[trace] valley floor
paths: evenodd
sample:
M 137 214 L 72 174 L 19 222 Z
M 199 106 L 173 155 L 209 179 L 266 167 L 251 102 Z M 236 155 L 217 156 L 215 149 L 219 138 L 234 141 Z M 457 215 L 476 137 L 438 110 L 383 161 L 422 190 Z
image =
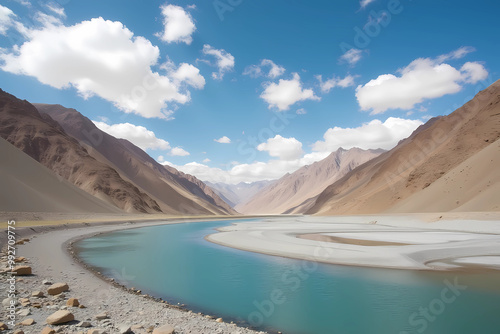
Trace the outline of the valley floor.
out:
M 438 215 L 395 215 L 322 217 L 298 216 L 260 217 L 258 221 L 250 220 L 222 228 L 221 232 L 206 236 L 208 240 L 222 245 L 255 252 L 335 264 L 421 270 L 467 270 L 500 269 L 500 213 L 451 214 Z M 76 324 L 87 321 L 94 327 L 117 333 L 120 326 L 135 326 L 135 333 L 146 333 L 147 329 L 170 323 L 178 333 L 256 333 L 251 330 L 227 323 L 215 321 L 214 318 L 180 309 L 134 291 L 127 290 L 83 268 L 67 249 L 73 241 L 89 236 L 116 230 L 162 224 L 181 223 L 187 220 L 157 221 L 137 223 L 123 223 L 118 221 L 120 217 L 114 217 L 115 223 L 88 224 L 88 217 L 75 217 L 74 221 L 82 224 L 20 228 L 18 238 L 30 238 L 29 242 L 18 246 L 18 254 L 27 258 L 25 264 L 32 267 L 33 275 L 17 279 L 18 298 L 26 298 L 27 305 L 42 304 L 41 308 L 20 307 L 19 310 L 30 308 L 31 314 L 17 316 L 17 323 L 30 317 L 36 321 L 30 328 L 38 333 L 45 326 L 45 319 L 58 308 L 65 308 L 66 302 L 70 297 L 78 298 L 87 308 L 71 308 L 77 321 L 64 326 L 64 333 L 76 333 L 84 330 Z M 32 296 L 32 292 L 39 290 L 46 293 L 42 280 L 68 283 L 70 290 L 61 296 L 41 298 Z M 105 310 L 109 315 L 108 321 L 96 320 L 95 316 Z M 6 298 L 6 289 L 2 289 L 1 299 Z M 6 316 L 6 310 L 2 309 L 2 319 Z M 1 263 L 6 266 L 4 256 Z M 241 217 L 224 217 L 230 219 Z

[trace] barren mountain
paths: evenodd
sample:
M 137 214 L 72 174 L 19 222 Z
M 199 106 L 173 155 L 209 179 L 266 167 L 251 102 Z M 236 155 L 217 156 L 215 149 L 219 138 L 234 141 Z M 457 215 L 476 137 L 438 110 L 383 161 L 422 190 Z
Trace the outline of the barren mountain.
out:
M 0 161 L 0 183 L 5 191 L 0 192 L 0 211 L 13 212 L 60 212 L 83 213 L 123 213 L 123 211 L 111 204 L 103 201 L 82 190 L 60 177 L 2 138 L 0 138 L 0 150 L 2 154 Z
M 0 136 L 41 164 L 56 174 L 90 194 L 125 211 L 147 213 L 161 212 L 160 208 L 154 200 L 131 183 L 125 180 L 111 167 L 95 159 L 73 138 L 66 134 L 56 122 L 46 115 L 41 115 L 33 105 L 26 101 L 22 101 L 0 89 Z M 39 196 L 44 197 L 43 192 Z
M 69 109 L 59 105 L 34 104 L 40 113 L 48 115 L 53 119 L 71 136 L 78 140 L 94 158 L 113 167 L 125 179 L 136 185 L 156 201 L 162 210 L 167 213 L 178 214 L 227 214 L 236 212 L 206 185 L 193 176 L 182 173 L 171 167 L 162 165 L 157 162 L 141 149 L 125 139 L 118 139 L 98 129 L 93 122 L 74 109 Z
M 393 149 L 357 168 L 324 190 L 307 213 L 320 214 L 364 214 L 388 211 L 430 212 L 441 211 L 479 211 L 484 209 L 499 210 L 498 175 L 500 169 L 493 162 L 498 160 L 499 153 L 497 140 L 500 136 L 500 79 L 483 91 L 479 92 L 473 99 L 449 115 L 430 121 L 416 130 L 413 135 L 401 142 Z
M 265 180 L 249 183 L 241 182 L 237 184 L 215 183 L 205 182 L 208 186 L 212 188 L 221 198 L 233 208 L 237 205 L 245 203 L 257 193 L 262 189 L 266 187 L 275 182 L 276 181 L 269 181 Z
M 255 213 L 268 214 L 293 213 L 301 213 L 308 209 L 309 204 L 301 205 L 303 202 L 311 203 L 310 199 L 318 195 L 328 186 L 358 166 L 376 157 L 381 154 L 384 150 L 364 150 L 357 148 L 346 150 L 340 148 L 335 152 L 331 153 L 328 157 L 318 162 L 303 167 L 291 174 L 287 174 L 271 185 L 263 189 L 245 204 L 236 206 L 237 211 L 247 214 Z

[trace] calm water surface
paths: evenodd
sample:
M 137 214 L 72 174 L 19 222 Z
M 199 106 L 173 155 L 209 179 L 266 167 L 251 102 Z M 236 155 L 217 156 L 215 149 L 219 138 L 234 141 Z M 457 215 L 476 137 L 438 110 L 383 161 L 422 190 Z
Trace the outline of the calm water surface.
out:
M 150 227 L 114 232 L 80 241 L 77 245 L 80 258 L 106 275 L 111 276 L 129 287 L 133 286 L 148 294 L 163 298 L 171 303 L 184 303 L 191 309 L 222 317 L 227 321 L 232 320 L 273 332 L 278 331 L 288 334 L 400 334 L 417 333 L 440 334 L 500 333 L 500 273 L 437 273 L 363 268 L 329 265 L 251 253 L 217 245 L 204 240 L 205 235 L 215 233 L 214 229 L 232 223 L 226 220 Z

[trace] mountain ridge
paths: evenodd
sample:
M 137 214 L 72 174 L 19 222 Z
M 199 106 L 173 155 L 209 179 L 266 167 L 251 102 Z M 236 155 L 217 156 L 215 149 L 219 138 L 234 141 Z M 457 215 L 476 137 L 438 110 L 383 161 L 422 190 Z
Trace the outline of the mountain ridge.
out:
M 372 150 L 363 150 L 358 148 L 354 148 L 347 150 L 340 148 L 324 159 L 309 165 L 304 166 L 293 173 L 284 175 L 284 176 L 271 185 L 263 189 L 252 198 L 245 204 L 236 206 L 237 210 L 245 214 L 258 213 L 274 214 L 283 213 L 301 213 L 307 208 L 300 205 L 304 202 L 316 196 L 330 184 L 354 168 L 367 161 L 376 157 L 384 151 L 380 149 Z
M 475 155 L 500 138 L 500 80 L 498 80 L 455 111 L 448 115 L 432 119 L 418 129 L 409 137 L 402 141 L 393 149 L 352 171 L 325 189 L 318 197 L 314 205 L 305 213 L 310 214 L 368 214 L 389 211 L 399 203 L 430 186 L 454 168 Z M 414 212 L 425 212 L 425 207 L 420 207 Z M 457 203 L 451 210 L 458 210 L 461 204 Z
M 202 182 L 195 177 L 178 171 L 171 167 L 162 165 L 157 162 L 141 149 L 126 139 L 118 139 L 97 128 L 93 122 L 74 109 L 55 104 L 33 104 L 41 113 L 51 117 L 68 133 L 87 147 L 91 155 L 97 156 L 96 152 L 100 153 L 98 159 L 105 159 L 105 163 L 112 165 L 122 176 L 138 186 L 158 202 L 163 211 L 178 214 L 193 214 L 197 213 L 210 214 L 235 214 L 236 212 L 230 207 Z

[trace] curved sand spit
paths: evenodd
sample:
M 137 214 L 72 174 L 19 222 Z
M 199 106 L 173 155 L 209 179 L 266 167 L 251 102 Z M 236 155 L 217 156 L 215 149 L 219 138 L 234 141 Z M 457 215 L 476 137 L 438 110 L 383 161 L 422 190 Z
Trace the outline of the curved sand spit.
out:
M 420 215 L 360 216 L 314 217 L 292 217 L 276 219 L 268 219 L 258 222 L 243 222 L 219 229 L 220 233 L 210 235 L 206 238 L 215 243 L 244 250 L 268 254 L 335 264 L 405 269 L 428 270 L 443 270 L 479 268 L 500 269 L 500 217 L 496 214 L 476 214 L 465 218 L 455 217 L 434 222 L 425 222 L 426 216 Z

